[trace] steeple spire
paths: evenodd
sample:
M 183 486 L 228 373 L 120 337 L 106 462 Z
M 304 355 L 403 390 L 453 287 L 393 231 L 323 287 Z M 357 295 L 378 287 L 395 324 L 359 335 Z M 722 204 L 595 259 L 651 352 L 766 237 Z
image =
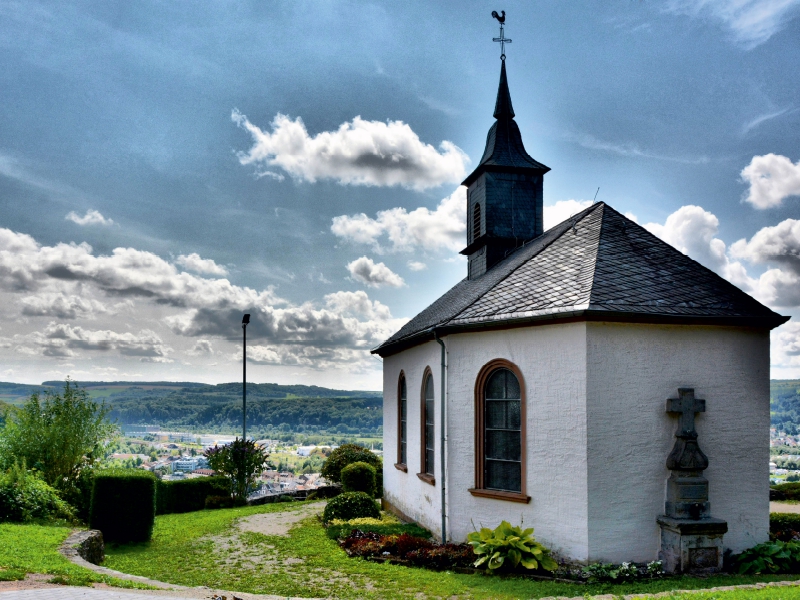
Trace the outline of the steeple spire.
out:
M 514 118 L 515 114 L 513 110 L 507 79 L 505 63 L 505 59 L 501 60 L 501 72 L 495 108 L 493 115 L 495 119 L 508 118 Z

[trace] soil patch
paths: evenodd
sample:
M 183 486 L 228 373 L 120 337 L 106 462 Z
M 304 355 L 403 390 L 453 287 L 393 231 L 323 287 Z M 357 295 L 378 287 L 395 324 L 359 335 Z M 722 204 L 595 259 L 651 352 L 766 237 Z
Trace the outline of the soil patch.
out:
M 296 511 L 259 514 L 249 516 L 240 519 L 237 525 L 240 531 L 245 532 L 251 532 L 274 536 L 288 536 L 289 531 L 293 525 L 306 518 L 321 511 L 325 505 L 325 501 L 309 504 Z

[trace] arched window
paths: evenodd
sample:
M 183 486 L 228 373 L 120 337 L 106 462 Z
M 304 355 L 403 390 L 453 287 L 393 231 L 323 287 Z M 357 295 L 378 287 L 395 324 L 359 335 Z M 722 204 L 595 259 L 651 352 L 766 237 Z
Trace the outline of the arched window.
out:
M 407 392 L 406 379 L 403 373 L 401 372 L 398 385 L 398 454 L 396 467 L 401 470 L 406 471 L 407 457 Z
M 473 241 L 479 238 L 481 234 L 481 212 L 480 203 L 475 203 L 473 210 L 473 220 L 472 239 Z
M 489 362 L 481 371 L 476 382 L 476 459 L 475 488 L 470 491 L 475 495 L 525 502 L 531 500 L 525 493 L 525 395 L 520 372 L 515 365 L 503 360 Z
M 430 369 L 426 369 L 423 379 L 423 383 L 421 403 L 421 427 L 422 431 L 421 440 L 421 467 L 420 478 L 430 483 L 435 483 L 434 476 L 434 445 L 435 441 L 434 418 L 434 381 Z

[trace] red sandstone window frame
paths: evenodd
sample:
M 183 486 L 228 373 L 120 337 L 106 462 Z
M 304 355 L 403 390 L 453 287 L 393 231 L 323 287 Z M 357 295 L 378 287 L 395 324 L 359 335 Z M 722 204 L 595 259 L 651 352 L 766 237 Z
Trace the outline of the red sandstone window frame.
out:
M 398 378 L 397 393 L 397 461 L 394 466 L 399 470 L 404 472 L 408 472 L 407 463 L 408 459 L 407 455 L 408 449 L 408 383 L 403 370 L 401 370 Z M 405 440 L 403 440 L 402 431 L 402 424 L 403 420 L 402 415 L 402 390 L 404 381 L 406 385 L 406 415 Z M 403 460 L 402 451 L 402 445 L 405 441 L 406 453 L 405 461 Z
M 475 468 L 475 486 L 467 490 L 474 496 L 524 503 L 529 503 L 531 498 L 526 493 L 526 443 L 527 437 L 526 408 L 527 404 L 525 380 L 520 370 L 516 365 L 505 359 L 495 359 L 485 364 L 479 372 L 475 382 L 474 394 L 475 440 L 474 448 Z M 517 377 L 520 388 L 520 423 L 521 479 L 520 492 L 514 492 L 486 489 L 484 481 L 485 423 L 485 394 L 486 384 L 490 376 L 499 369 L 508 369 Z
M 432 485 L 435 485 L 435 478 L 434 473 L 427 471 L 426 457 L 427 443 L 428 441 L 426 433 L 426 391 L 428 379 L 431 378 L 434 395 L 434 412 L 432 420 L 434 432 L 435 432 L 435 381 L 430 367 L 427 365 L 423 373 L 420 395 L 420 472 L 417 473 L 418 478 Z M 432 441 L 433 463 L 433 467 L 431 470 L 435 469 L 436 458 L 435 457 L 435 440 Z

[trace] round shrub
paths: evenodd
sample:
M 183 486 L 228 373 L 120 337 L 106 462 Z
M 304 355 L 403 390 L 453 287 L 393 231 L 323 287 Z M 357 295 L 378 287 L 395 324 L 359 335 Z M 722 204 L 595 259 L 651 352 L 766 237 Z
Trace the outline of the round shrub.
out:
M 367 463 L 358 461 L 350 464 L 344 467 L 341 471 L 341 475 L 342 488 L 344 492 L 363 492 L 372 497 L 375 497 L 376 477 L 376 469 L 371 465 Z
M 326 506 L 323 515 L 323 522 L 327 523 L 335 519 L 347 520 L 366 517 L 380 519 L 380 512 L 374 498 L 363 492 L 346 492 L 330 500 Z
M 321 473 L 324 478 L 333 483 L 341 483 L 341 472 L 343 468 L 350 464 L 357 462 L 364 462 L 373 466 L 376 472 L 376 497 L 382 496 L 383 487 L 382 468 L 382 462 L 379 457 L 366 448 L 353 444 L 344 444 L 333 450 L 323 465 Z

